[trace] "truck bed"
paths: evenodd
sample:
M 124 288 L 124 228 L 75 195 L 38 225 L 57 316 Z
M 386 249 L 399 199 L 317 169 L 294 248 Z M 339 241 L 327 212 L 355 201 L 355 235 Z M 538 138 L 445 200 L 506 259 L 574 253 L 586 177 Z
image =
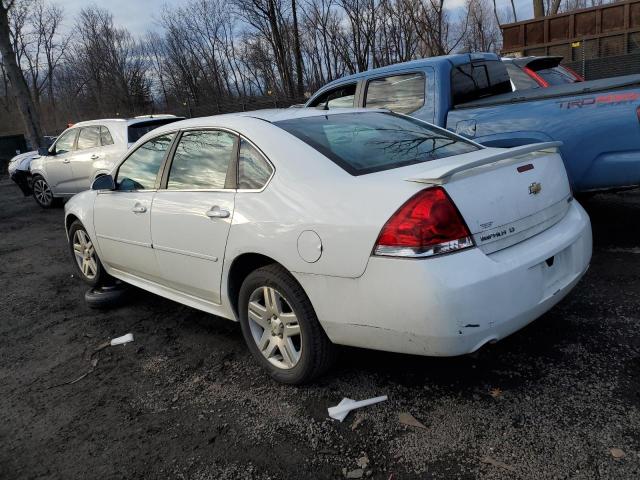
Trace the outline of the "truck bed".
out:
M 608 91 L 633 87 L 640 87 L 640 74 L 625 76 L 560 85 L 546 88 L 537 88 L 525 90 L 521 90 L 503 94 L 491 96 L 455 106 L 455 109 L 462 109 L 484 107 L 525 102 L 571 96 Z

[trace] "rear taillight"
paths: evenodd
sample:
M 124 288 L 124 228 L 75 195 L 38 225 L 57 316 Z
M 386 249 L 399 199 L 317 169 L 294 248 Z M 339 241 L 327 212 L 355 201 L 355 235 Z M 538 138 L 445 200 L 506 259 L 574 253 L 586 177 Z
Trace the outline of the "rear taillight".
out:
M 374 255 L 406 257 L 427 257 L 451 252 L 470 247 L 474 245 L 470 232 L 463 218 L 444 189 L 440 187 L 433 187 L 421 191 L 409 199 L 386 223 L 380 233 L 373 251 Z
M 544 88 L 549 87 L 549 83 L 545 80 L 533 70 L 527 67 L 524 67 L 523 69 L 525 73 L 526 73 L 537 82 L 540 86 Z

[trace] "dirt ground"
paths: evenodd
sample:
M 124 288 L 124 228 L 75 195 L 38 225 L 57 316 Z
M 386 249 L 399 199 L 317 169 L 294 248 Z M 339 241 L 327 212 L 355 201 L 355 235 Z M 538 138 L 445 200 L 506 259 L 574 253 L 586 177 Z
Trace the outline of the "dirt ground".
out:
M 0 447 L 0 479 L 90 479 L 135 478 L 220 479 L 375 478 L 379 479 L 446 478 L 640 478 L 640 192 L 597 196 L 585 203 L 593 222 L 595 245 L 591 268 L 580 284 L 560 305 L 522 331 L 469 357 L 449 359 L 433 359 L 354 349 L 345 350 L 337 367 L 312 386 L 292 387 L 276 384 L 257 368 L 244 345 L 239 326 L 136 289 L 127 305 L 104 313 L 90 310 L 83 300 L 86 288 L 74 274 L 62 226 L 63 209 L 41 210 L 31 198 L 24 198 L 5 176 L 0 182 Z M 328 418 L 326 409 L 346 397 L 358 399 L 387 394 L 389 401 L 350 415 L 342 424 Z M 88 355 L 105 340 L 132 332 L 136 342 L 99 351 L 94 370 L 74 385 L 54 386 L 78 377 L 92 368 Z M 400 412 L 411 413 L 425 428 L 405 426 L 398 421 Z

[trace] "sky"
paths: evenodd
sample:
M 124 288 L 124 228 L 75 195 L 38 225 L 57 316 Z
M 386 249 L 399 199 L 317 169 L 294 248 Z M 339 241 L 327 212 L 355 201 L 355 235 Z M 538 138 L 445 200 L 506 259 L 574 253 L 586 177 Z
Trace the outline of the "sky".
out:
M 126 27 L 133 35 L 142 35 L 150 30 L 159 30 L 156 20 L 165 4 L 173 6 L 186 4 L 189 0 L 104 0 L 100 2 L 89 0 L 53 0 L 64 8 L 66 28 L 71 29 L 75 20 L 73 20 L 83 7 L 94 4 L 108 9 L 113 15 L 115 24 L 120 27 Z M 519 21 L 532 17 L 532 0 L 515 0 Z M 452 10 L 460 9 L 467 0 L 445 0 L 445 7 Z M 504 8 L 510 8 L 509 0 L 497 0 L 498 11 L 502 12 Z

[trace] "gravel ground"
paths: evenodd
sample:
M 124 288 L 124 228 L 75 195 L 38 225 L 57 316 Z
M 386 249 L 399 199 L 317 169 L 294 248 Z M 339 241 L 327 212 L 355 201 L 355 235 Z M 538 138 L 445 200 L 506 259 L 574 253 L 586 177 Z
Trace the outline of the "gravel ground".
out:
M 593 221 L 595 248 L 590 270 L 574 292 L 548 314 L 514 335 L 471 356 L 451 359 L 433 359 L 346 348 L 337 367 L 313 386 L 293 387 L 278 385 L 257 369 L 243 343 L 239 326 L 135 289 L 127 305 L 102 313 L 88 309 L 82 297 L 86 289 L 73 272 L 62 227 L 63 209 L 42 210 L 29 198 L 24 198 L 6 178 L 0 181 L 0 442 L 0 478 L 74 478 L 280 479 L 357 477 L 386 479 L 437 478 L 640 478 L 640 192 L 595 196 L 586 205 Z M 341 424 L 328 418 L 326 409 L 346 397 L 357 399 L 387 394 L 390 400 L 351 415 Z M 72 385 L 57 386 L 91 370 L 90 354 L 101 342 L 128 332 L 135 334 L 135 343 L 99 351 L 93 372 Z M 411 413 L 425 428 L 400 424 L 399 413 Z

